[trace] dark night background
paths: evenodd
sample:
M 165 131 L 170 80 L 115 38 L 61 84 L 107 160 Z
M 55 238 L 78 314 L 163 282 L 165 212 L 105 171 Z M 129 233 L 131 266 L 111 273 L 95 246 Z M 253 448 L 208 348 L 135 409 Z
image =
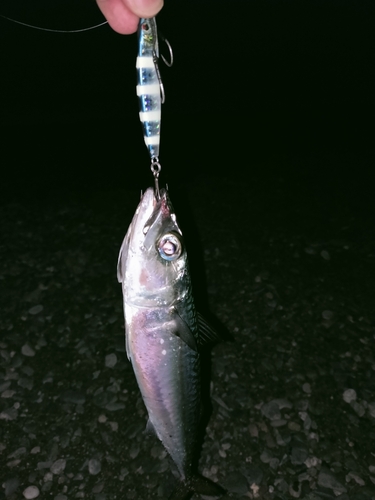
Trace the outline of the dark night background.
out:
M 302 177 L 307 182 L 336 187 L 343 184 L 353 190 L 352 196 L 362 198 L 360 190 L 366 187 L 372 170 L 374 125 L 374 4 L 370 1 L 182 1 L 168 1 L 158 18 L 158 25 L 173 45 L 175 56 L 174 68 L 161 67 L 167 97 L 162 116 L 161 157 L 164 180 L 191 179 L 203 172 L 230 171 L 232 176 L 285 176 L 289 182 Z M 1 88 L 2 186 L 7 195 L 23 191 L 45 193 L 52 189 L 73 189 L 110 188 L 131 183 L 138 186 L 149 182 L 148 159 L 142 139 L 135 88 L 136 35 L 120 36 L 106 26 L 88 32 L 73 34 L 49 33 L 28 28 L 1 19 Z M 1 0 L 1 13 L 27 23 L 58 29 L 75 29 L 100 23 L 103 19 L 93 0 L 27 1 Z
M 195 298 L 199 310 L 232 335 L 235 341 L 218 343 L 203 359 L 204 376 L 203 393 L 213 406 L 199 459 L 199 471 L 229 490 L 222 500 L 291 500 L 375 500 L 375 321 L 374 98 L 374 0 L 216 0 L 169 0 L 157 18 L 158 26 L 173 46 L 176 64 L 170 69 L 160 63 L 166 94 L 161 131 L 161 186 L 167 183 L 187 245 Z M 167 498 L 179 477 L 158 440 L 143 433 L 147 415 L 124 348 L 123 296 L 115 275 L 118 251 L 139 199 L 139 192 L 152 184 L 148 154 L 142 137 L 135 87 L 136 35 L 120 36 L 106 26 L 85 33 L 48 33 L 18 25 L 0 17 L 1 122 L 0 238 L 0 500 L 30 498 L 109 500 Z M 84 28 L 104 21 L 93 0 L 0 0 L 0 14 L 34 25 L 63 30 Z

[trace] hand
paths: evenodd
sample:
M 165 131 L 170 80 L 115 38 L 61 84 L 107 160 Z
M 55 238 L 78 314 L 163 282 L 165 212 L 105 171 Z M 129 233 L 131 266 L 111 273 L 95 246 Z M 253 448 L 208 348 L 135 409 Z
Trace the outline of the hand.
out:
M 121 34 L 129 34 L 133 33 L 137 30 L 139 19 L 140 17 L 147 18 L 155 16 L 161 9 L 163 5 L 163 0 L 96 0 L 99 7 L 112 29 Z

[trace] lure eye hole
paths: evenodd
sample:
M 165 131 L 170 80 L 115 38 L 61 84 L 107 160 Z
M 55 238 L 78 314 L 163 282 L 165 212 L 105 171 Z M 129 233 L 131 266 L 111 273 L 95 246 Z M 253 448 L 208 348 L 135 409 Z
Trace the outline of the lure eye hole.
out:
M 161 238 L 157 244 L 157 248 L 160 255 L 163 259 L 169 261 L 173 261 L 179 258 L 182 252 L 182 245 L 180 240 L 175 234 L 169 233 Z

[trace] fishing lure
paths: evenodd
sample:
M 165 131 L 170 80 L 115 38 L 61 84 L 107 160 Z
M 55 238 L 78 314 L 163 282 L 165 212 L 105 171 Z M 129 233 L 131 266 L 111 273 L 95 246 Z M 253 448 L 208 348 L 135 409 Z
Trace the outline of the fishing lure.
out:
M 157 27 L 155 17 L 150 18 L 141 18 L 139 23 L 138 36 L 138 54 L 136 62 L 137 74 L 137 95 L 139 99 L 139 103 L 140 111 L 139 116 L 142 124 L 145 143 L 150 155 L 151 161 L 151 170 L 153 174 L 155 182 L 155 193 L 158 200 L 160 197 L 158 179 L 161 168 L 159 160 L 161 116 L 161 105 L 165 100 L 164 86 L 161 79 L 158 62 L 159 60 L 159 47 Z M 173 63 L 173 53 L 169 42 L 163 37 L 161 37 L 167 45 L 170 53 L 170 62 L 161 56 L 166 65 L 170 67 Z

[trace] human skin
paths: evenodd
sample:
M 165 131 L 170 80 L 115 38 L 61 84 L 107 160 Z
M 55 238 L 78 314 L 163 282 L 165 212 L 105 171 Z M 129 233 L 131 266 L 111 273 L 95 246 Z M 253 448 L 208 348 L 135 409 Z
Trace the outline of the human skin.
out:
M 101 11 L 114 31 L 115 31 L 121 34 L 130 34 L 135 32 L 138 26 L 139 18 L 147 18 L 155 16 L 160 11 L 163 6 L 163 0 L 96 0 Z

